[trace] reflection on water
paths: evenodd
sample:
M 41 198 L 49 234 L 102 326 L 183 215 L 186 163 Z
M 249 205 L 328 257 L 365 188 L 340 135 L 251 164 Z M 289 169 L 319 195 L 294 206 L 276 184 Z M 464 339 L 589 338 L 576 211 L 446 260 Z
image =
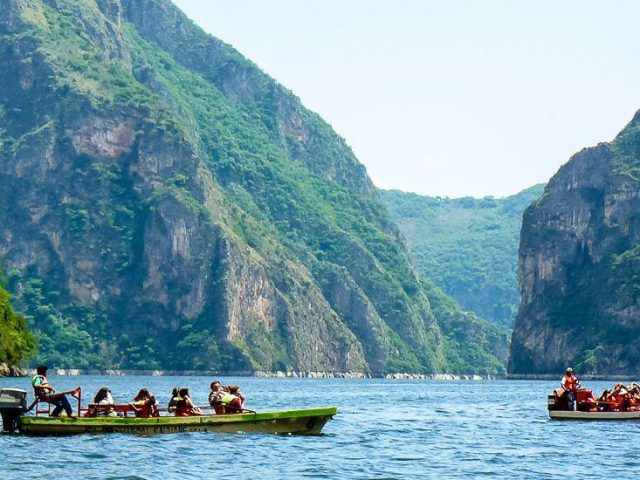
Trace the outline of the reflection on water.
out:
M 153 436 L 121 435 L 87 435 L 65 438 L 0 436 L 0 448 L 4 453 L 3 478 L 37 478 L 63 476 L 72 478 L 155 479 L 228 477 L 265 479 L 310 477 L 315 478 L 422 478 L 447 476 L 468 477 L 600 477 L 633 472 L 640 467 L 636 454 L 640 424 L 633 422 L 550 422 L 546 413 L 546 393 L 556 386 L 554 382 L 501 381 L 467 382 L 303 379 L 220 378 L 224 384 L 239 383 L 247 397 L 247 407 L 260 410 L 337 405 L 340 412 L 319 437 L 279 436 L 260 434 L 183 433 Z M 164 407 L 174 386 L 190 387 L 195 401 L 205 404 L 211 377 L 53 377 L 49 379 L 61 391 L 82 384 L 85 403 L 103 384 L 110 387 L 117 402 L 131 400 L 141 386 L 149 387 Z M 0 379 L 0 387 L 30 388 L 28 379 Z M 609 384 L 603 382 L 593 382 L 587 386 L 599 392 Z

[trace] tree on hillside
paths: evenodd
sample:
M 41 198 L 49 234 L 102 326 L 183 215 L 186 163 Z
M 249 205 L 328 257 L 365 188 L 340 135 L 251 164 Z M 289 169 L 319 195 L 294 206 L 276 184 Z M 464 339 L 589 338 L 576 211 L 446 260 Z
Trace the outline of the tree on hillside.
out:
M 16 365 L 26 360 L 34 353 L 36 345 L 35 339 L 29 332 L 26 320 L 14 311 L 10 301 L 10 297 L 7 291 L 0 284 L 0 361 L 12 365 Z

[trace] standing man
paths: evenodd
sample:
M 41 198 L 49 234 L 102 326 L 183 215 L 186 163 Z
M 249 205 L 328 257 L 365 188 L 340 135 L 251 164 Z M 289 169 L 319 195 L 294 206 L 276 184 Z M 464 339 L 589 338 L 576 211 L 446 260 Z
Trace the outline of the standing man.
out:
M 567 400 L 568 410 L 572 411 L 576 411 L 576 390 L 578 389 L 579 383 L 578 378 L 573 374 L 573 370 L 570 366 L 566 371 L 566 372 L 561 381 L 561 385 L 564 391 Z
M 55 406 L 55 408 L 51 414 L 54 417 L 58 417 L 64 409 L 68 417 L 76 416 L 73 412 L 65 393 L 55 394 L 55 390 L 52 385 L 50 385 L 46 377 L 46 373 L 49 368 L 45 365 L 41 365 L 37 367 L 37 374 L 33 377 L 31 382 L 34 390 L 34 395 L 40 400 L 51 404 Z

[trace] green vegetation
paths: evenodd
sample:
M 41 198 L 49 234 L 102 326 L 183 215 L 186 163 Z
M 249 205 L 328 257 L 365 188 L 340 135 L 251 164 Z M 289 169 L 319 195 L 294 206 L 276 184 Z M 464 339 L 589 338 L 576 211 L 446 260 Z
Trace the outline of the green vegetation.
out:
M 15 306 L 29 322 L 38 342 L 37 363 L 45 363 L 56 367 L 94 369 L 106 368 L 114 364 L 116 350 L 105 341 L 99 342 L 95 338 L 106 337 L 106 326 L 104 315 L 98 319 L 90 309 L 82 309 L 68 303 L 60 302 L 60 292 L 50 288 L 45 288 L 44 280 L 37 278 L 24 279 L 21 272 L 15 269 L 8 272 L 8 287 L 15 292 Z
M 372 293 L 371 298 L 381 316 L 396 330 L 416 321 L 407 307 L 412 303 L 410 294 L 420 289 L 388 215 L 375 195 L 355 195 L 349 188 L 310 171 L 307 165 L 291 158 L 282 144 L 274 141 L 270 119 L 279 113 L 263 104 L 259 106 L 261 113 L 257 114 L 256 105 L 240 106 L 222 94 L 217 86 L 196 72 L 186 69 L 155 45 L 143 39 L 134 29 L 129 27 L 126 32 L 131 41 L 135 69 L 144 69 L 162 90 L 164 107 L 175 115 L 185 138 L 199 138 L 198 148 L 228 196 L 237 200 L 242 210 L 235 231 L 260 254 L 266 257 L 271 253 L 273 242 L 282 243 L 302 261 L 313 258 L 346 266 L 365 290 Z M 303 111 L 307 128 L 316 134 L 315 151 L 323 153 L 314 158 L 314 162 L 322 162 L 329 152 L 342 157 L 345 162 L 358 165 L 352 153 L 330 132 L 320 117 Z M 429 350 L 411 348 L 413 361 L 398 359 L 395 367 L 421 371 L 443 368 L 440 359 Z M 359 272 L 362 254 L 381 266 L 379 270 Z M 407 349 L 402 342 L 397 352 L 402 358 Z M 415 324 L 410 328 L 417 332 L 422 326 Z M 261 230 L 268 236 L 255 234 Z
M 27 323 L 24 317 L 16 313 L 10 301 L 10 296 L 1 284 L 0 286 L 0 363 L 5 363 L 11 365 L 20 365 L 31 357 L 35 350 L 35 342 L 34 338 L 28 330 Z M 0 277 L 3 275 L 0 271 Z
M 381 191 L 381 197 L 398 223 L 408 242 L 412 254 L 420 270 L 449 295 L 456 299 L 462 307 L 474 312 L 481 317 L 503 326 L 512 326 L 519 301 L 519 296 L 516 271 L 517 267 L 519 238 L 523 210 L 543 193 L 543 185 L 537 185 L 513 196 L 499 199 L 488 197 L 482 199 L 468 198 L 453 199 L 436 197 L 428 197 L 397 191 Z
M 510 330 L 477 317 L 474 313 L 463 311 L 455 300 L 447 295 L 430 281 L 424 280 L 428 293 L 432 310 L 445 338 L 444 345 L 444 350 L 450 373 L 469 373 L 485 375 L 505 375 L 509 351 Z
M 610 146 L 613 153 L 612 168 L 613 173 L 626 176 L 636 182 L 640 182 L 640 115 L 636 114 L 632 120 L 619 134 L 609 146 Z
M 634 303 L 640 298 L 640 243 L 639 243 L 620 254 L 612 256 L 611 267 L 611 271 L 618 281 L 618 295 L 630 295 Z
M 86 368 L 278 369 L 297 368 L 306 359 L 304 351 L 299 358 L 289 342 L 324 321 L 330 338 L 315 339 L 359 356 L 362 346 L 320 291 L 327 272 L 342 271 L 367 303 L 380 327 L 379 358 L 366 358 L 386 371 L 501 373 L 503 332 L 462 311 L 450 298 L 418 277 L 397 228 L 366 173 L 344 141 L 321 118 L 303 108 L 298 100 L 236 51 L 205 34 L 178 11 L 156 1 L 122 2 L 125 16 L 122 22 L 107 18 L 94 0 L 30 1 L 19 10 L 21 31 L 0 37 L 9 67 L 0 72 L 0 79 L 15 89 L 0 100 L 0 153 L 9 165 L 26 155 L 31 144 L 50 155 L 46 162 L 62 166 L 41 173 L 49 185 L 18 183 L 14 196 L 35 187 L 48 195 L 25 195 L 48 203 L 45 221 L 28 225 L 43 236 L 37 247 L 49 262 L 9 272 L 9 285 L 21 310 L 39 338 L 39 360 L 56 366 Z M 234 265 L 244 288 L 254 277 L 273 290 L 272 323 L 253 313 L 242 314 L 241 328 L 228 328 L 226 289 L 234 290 L 225 277 Z M 29 63 L 38 76 L 37 89 L 28 95 L 11 74 Z M 147 256 L 174 249 L 185 256 L 171 265 Z M 17 226 L 35 216 L 42 205 L 31 205 L 12 220 Z M 189 312 L 187 303 L 207 296 L 202 313 Z M 102 135 L 94 139 L 82 130 L 83 121 Z M 153 25 L 135 23 L 138 15 L 154 19 Z M 122 137 L 107 129 L 124 124 Z M 202 291 L 189 290 L 203 277 Z M 424 263 L 430 251 L 415 256 Z

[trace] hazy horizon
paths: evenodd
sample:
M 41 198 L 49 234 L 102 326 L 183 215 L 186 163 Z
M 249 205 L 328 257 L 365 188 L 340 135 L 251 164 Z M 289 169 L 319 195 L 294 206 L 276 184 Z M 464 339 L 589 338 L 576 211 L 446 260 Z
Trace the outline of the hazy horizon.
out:
M 233 46 L 300 98 L 305 106 L 320 114 L 350 145 L 378 187 L 443 197 L 486 196 L 504 197 L 546 181 L 578 150 L 612 139 L 640 107 L 640 66 L 629 61 L 640 49 L 633 37 L 640 5 L 624 0 L 609 6 L 598 2 L 505 1 L 437 1 L 327 0 L 321 4 L 288 0 L 173 0 L 203 29 Z

